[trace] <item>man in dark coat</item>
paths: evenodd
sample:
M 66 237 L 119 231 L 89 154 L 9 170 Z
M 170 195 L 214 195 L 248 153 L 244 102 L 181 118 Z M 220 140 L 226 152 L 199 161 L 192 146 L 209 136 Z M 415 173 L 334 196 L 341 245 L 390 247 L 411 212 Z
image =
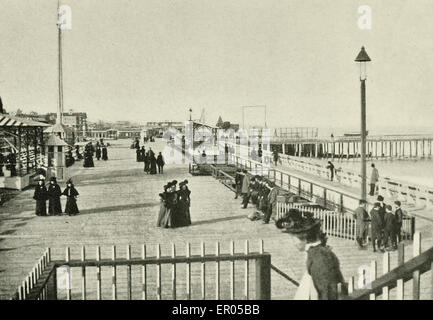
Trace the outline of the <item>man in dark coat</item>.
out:
M 373 248 L 373 252 L 376 252 L 376 242 L 375 242 L 377 239 L 377 247 L 380 251 L 384 252 L 384 251 L 381 247 L 382 239 L 383 221 L 380 216 L 379 212 L 380 208 L 380 203 L 376 201 L 373 208 L 370 212 L 371 222 L 371 239 Z
M 38 185 L 35 188 L 33 199 L 36 200 L 36 209 L 35 211 L 36 215 L 41 216 L 46 216 L 47 214 L 46 210 L 47 190 L 45 186 L 45 177 L 41 176 L 40 177 L 38 181 Z
M 236 171 L 235 178 L 235 183 L 236 193 L 235 198 L 236 200 L 241 193 L 242 183 L 242 176 L 241 169 L 237 169 Z
M 50 215 L 61 215 L 62 213 L 61 203 L 60 198 L 62 194 L 62 192 L 59 185 L 57 184 L 56 177 L 51 177 L 49 186 L 48 187 L 48 191 L 49 209 L 48 211 Z
M 403 220 L 404 214 L 402 209 L 401 208 L 401 202 L 399 201 L 395 201 L 396 208 L 395 213 L 396 222 L 395 231 L 396 239 L 398 243 L 401 242 L 401 231 Z
M 396 249 L 397 247 L 395 236 L 396 222 L 396 218 L 392 211 L 392 206 L 387 204 L 386 208 L 386 212 L 384 218 L 384 245 L 387 249 L 388 250 Z
M 363 244 L 366 238 L 368 229 L 367 221 L 369 218 L 368 212 L 366 210 L 366 206 L 367 202 L 364 200 L 360 200 L 359 203 L 359 207 L 355 210 L 354 215 L 355 220 L 356 218 L 356 240 L 360 249 L 361 249 L 365 248 Z
M 158 173 L 162 174 L 163 172 L 163 168 L 165 164 L 163 157 L 161 153 L 160 151 L 156 160 L 156 163 L 158 167 Z

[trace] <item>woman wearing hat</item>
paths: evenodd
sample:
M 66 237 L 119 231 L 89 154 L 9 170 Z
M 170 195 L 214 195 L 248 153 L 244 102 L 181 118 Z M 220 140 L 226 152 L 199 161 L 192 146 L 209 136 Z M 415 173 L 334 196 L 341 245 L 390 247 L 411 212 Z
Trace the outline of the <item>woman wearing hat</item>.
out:
M 41 175 L 39 179 L 38 178 L 38 183 L 35 189 L 33 199 L 36 200 L 36 207 L 35 211 L 36 215 L 41 216 L 45 216 L 47 215 L 46 208 L 47 192 L 47 188 L 45 186 L 45 179 L 46 178 Z
M 159 214 L 157 220 L 157 227 L 165 227 L 165 225 L 167 222 L 166 215 L 167 211 L 166 204 L 166 199 L 167 191 L 170 187 L 171 189 L 171 184 L 169 183 L 163 187 L 164 191 L 163 192 L 159 194 L 160 198 L 160 207 Z
M 63 193 L 67 198 L 66 206 L 65 209 L 65 213 L 69 215 L 75 215 L 79 213 L 79 212 L 76 201 L 77 197 L 79 194 L 77 190 L 75 188 L 71 179 L 70 178 L 67 182 L 67 186 Z
M 338 299 L 338 284 L 341 283 L 345 288 L 345 283 L 340 268 L 338 259 L 336 256 L 326 244 L 326 236 L 321 230 L 321 225 L 319 219 L 314 219 L 312 214 L 308 212 L 302 213 L 296 209 L 290 209 L 288 213 L 276 222 L 276 226 L 291 235 L 291 239 L 298 250 L 307 253 L 306 269 L 294 298 L 296 300 L 334 300 Z
M 51 177 L 49 186 L 48 187 L 48 194 L 49 206 L 48 211 L 50 215 L 61 215 L 62 213 L 60 198 L 62 194 L 60 187 L 57 183 L 56 178 L 57 177 Z
M 187 179 L 179 184 L 179 191 L 177 191 L 178 199 L 178 204 L 175 217 L 176 219 L 175 225 L 178 227 L 191 225 L 190 210 L 190 197 L 191 191 L 188 189 L 187 184 Z

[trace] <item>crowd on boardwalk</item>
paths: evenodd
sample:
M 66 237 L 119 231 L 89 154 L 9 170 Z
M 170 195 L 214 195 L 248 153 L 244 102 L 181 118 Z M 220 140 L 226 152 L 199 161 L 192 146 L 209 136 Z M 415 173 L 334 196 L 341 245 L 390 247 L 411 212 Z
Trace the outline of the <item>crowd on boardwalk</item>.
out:
M 57 182 L 56 177 L 51 177 L 47 188 L 45 184 L 45 177 L 41 175 L 38 180 L 38 184 L 35 188 L 33 199 L 36 200 L 36 208 L 35 212 L 37 216 L 57 215 L 61 215 L 63 214 L 60 197 L 65 195 L 67 199 L 64 213 L 70 215 L 75 215 L 79 213 L 79 210 L 77 204 L 77 198 L 79 194 L 70 178 L 66 183 L 66 187 L 63 192 Z M 48 202 L 48 214 L 47 211 L 47 200 Z
M 255 206 L 257 210 L 253 214 L 248 217 L 252 220 L 258 220 L 262 219 L 264 223 L 268 224 L 271 218 L 276 216 L 277 198 L 279 191 L 275 183 L 259 175 L 256 175 L 251 178 L 246 170 L 237 169 L 235 176 L 235 190 L 236 194 L 235 199 L 237 199 L 241 194 L 242 198 L 242 208 L 247 208 L 248 204 L 250 203 Z
M 144 162 L 144 171 L 148 174 L 158 174 L 156 173 L 162 174 L 165 163 L 164 159 L 161 152 L 155 158 L 155 154 L 151 147 L 146 151 L 145 145 L 140 148 L 139 140 L 137 138 L 131 147 L 136 149 L 136 162 Z
M 177 190 L 177 179 L 172 181 L 163 186 L 163 192 L 159 194 L 160 200 L 160 208 L 157 220 L 157 227 L 166 228 L 172 228 L 183 227 L 191 225 L 190 209 L 191 201 L 191 197 L 190 199 L 191 192 L 188 187 L 188 180 L 185 180 L 179 183 L 179 190 Z
M 394 250 L 397 248 L 397 244 L 401 241 L 401 231 L 404 217 L 404 213 L 401 207 L 401 201 L 394 201 L 394 208 L 390 205 L 384 204 L 384 199 L 380 194 L 369 214 L 366 209 L 367 202 L 364 200 L 360 200 L 359 206 L 354 213 L 354 217 L 356 220 L 356 236 L 358 245 L 360 249 L 364 249 L 368 234 L 368 221 L 371 225 L 371 240 L 372 246 L 374 253 L 379 249 L 382 253 L 386 250 Z

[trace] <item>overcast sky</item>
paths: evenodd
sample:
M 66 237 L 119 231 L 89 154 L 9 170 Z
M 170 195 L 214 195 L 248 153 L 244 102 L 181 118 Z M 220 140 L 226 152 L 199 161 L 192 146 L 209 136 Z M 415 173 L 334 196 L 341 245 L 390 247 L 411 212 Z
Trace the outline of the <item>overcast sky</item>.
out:
M 368 128 L 383 125 L 398 125 L 429 126 L 433 118 L 433 0 L 352 1 L 344 0 L 265 0 L 64 0 L 72 9 L 72 30 L 64 31 L 64 91 L 65 109 L 87 112 L 91 119 L 151 121 L 158 120 L 186 120 L 190 106 L 198 119 L 202 108 L 206 108 L 206 120 L 215 124 L 219 114 L 225 121 L 242 122 L 242 105 L 267 105 L 269 126 L 353 126 L 358 129 L 360 120 L 359 75 L 354 59 L 363 44 L 373 61 L 369 64 L 367 86 Z M 33 110 L 41 113 L 57 111 L 57 0 L 0 0 L 0 94 L 7 109 Z M 373 18 L 372 30 L 360 30 L 357 25 L 359 5 L 371 5 Z M 257 109 L 254 115 L 263 124 L 263 114 Z M 245 121 L 254 122 L 252 115 Z

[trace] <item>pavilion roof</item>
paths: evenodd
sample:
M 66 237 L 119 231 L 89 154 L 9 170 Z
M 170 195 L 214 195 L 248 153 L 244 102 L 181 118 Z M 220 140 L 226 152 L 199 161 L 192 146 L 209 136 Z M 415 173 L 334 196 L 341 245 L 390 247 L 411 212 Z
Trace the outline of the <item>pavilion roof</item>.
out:
M 18 117 L 12 116 L 5 114 L 0 114 L 0 128 L 7 128 L 28 127 L 49 127 L 50 125 L 45 123 L 39 122 L 36 121 Z

